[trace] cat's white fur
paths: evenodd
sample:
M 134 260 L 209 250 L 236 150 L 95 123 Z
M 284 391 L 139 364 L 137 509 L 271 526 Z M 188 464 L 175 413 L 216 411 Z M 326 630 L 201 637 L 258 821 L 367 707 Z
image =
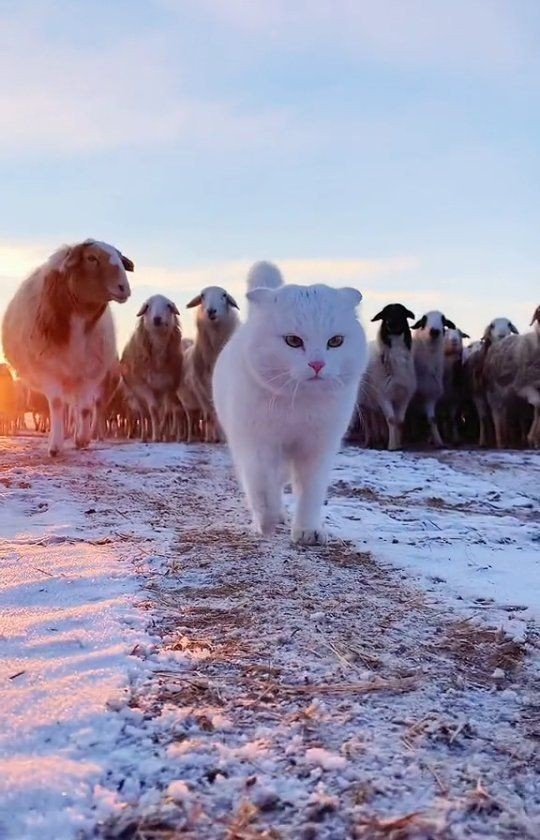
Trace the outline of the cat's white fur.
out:
M 264 535 L 271 534 L 278 523 L 284 522 L 282 495 L 284 485 L 291 480 L 297 503 L 292 525 L 292 540 L 310 544 L 326 542 L 321 522 L 323 505 L 328 485 L 332 463 L 352 414 L 360 379 L 367 365 L 366 336 L 355 312 L 362 295 L 352 288 L 335 289 L 324 285 L 276 287 L 277 269 L 270 271 L 268 264 L 258 264 L 260 271 L 251 270 L 248 279 L 249 312 L 246 323 L 237 330 L 218 357 L 213 376 L 214 402 L 218 417 L 228 441 L 237 473 L 245 492 L 257 529 Z M 283 337 L 292 335 L 303 339 L 304 347 L 290 347 Z M 341 347 L 329 348 L 326 343 L 335 336 L 344 336 Z M 271 277 L 272 288 L 254 287 L 257 274 L 262 282 Z M 325 367 L 317 371 L 309 365 L 323 362 Z

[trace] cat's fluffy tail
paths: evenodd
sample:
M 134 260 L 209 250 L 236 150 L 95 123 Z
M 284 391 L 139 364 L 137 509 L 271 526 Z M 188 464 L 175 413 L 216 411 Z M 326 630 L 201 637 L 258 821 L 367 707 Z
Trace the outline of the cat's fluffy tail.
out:
M 256 288 L 279 288 L 284 282 L 282 274 L 276 265 L 267 261 L 261 261 L 255 263 L 249 270 L 247 278 L 247 289 L 250 291 Z

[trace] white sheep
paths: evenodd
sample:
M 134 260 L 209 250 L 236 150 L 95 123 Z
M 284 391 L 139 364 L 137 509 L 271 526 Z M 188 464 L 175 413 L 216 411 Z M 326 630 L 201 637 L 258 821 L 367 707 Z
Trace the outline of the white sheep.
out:
M 463 366 L 463 355 L 464 349 L 463 340 L 471 337 L 458 328 L 445 330 L 443 344 L 444 351 L 443 374 L 443 393 L 438 405 L 437 413 L 438 417 L 438 424 L 445 442 L 456 444 L 460 443 L 460 433 L 459 428 L 465 401 L 465 386 Z
M 413 402 L 416 409 L 427 418 L 432 442 L 437 446 L 443 445 L 436 419 L 436 407 L 443 393 L 444 355 L 444 336 L 445 328 L 456 329 L 455 324 L 438 311 L 430 311 L 424 315 L 412 328 L 415 332 L 412 345 L 412 349 L 417 381 L 417 386 Z
M 179 312 L 174 302 L 157 293 L 145 301 L 137 314 L 139 321 L 136 329 L 125 347 L 121 359 L 122 376 L 128 391 L 132 392 L 139 404 L 146 408 L 150 418 L 152 442 L 156 442 L 164 439 L 167 412 L 174 412 L 182 410 L 176 394 L 182 377 L 183 359 L 182 338 L 179 320 Z
M 32 387 L 46 395 L 50 406 L 51 428 L 49 440 L 49 452 L 52 457 L 58 455 L 63 447 L 65 435 L 64 419 L 66 405 L 73 408 L 76 422 L 75 441 L 77 447 L 86 447 L 90 441 L 92 415 L 100 384 L 117 359 L 115 333 L 109 301 L 125 302 L 131 293 L 126 271 L 133 271 L 133 263 L 112 246 L 103 242 L 90 239 L 79 244 L 62 247 L 24 281 L 9 304 L 3 320 L 2 336 L 5 355 L 22 379 Z
M 494 423 L 497 447 L 501 448 L 505 446 L 508 438 L 507 419 L 507 410 L 510 399 L 518 397 L 533 406 L 534 414 L 527 438 L 528 446 L 540 448 L 540 306 L 537 306 L 531 321 L 532 331 L 521 335 L 512 333 L 492 346 L 486 356 L 484 371 L 487 400 L 491 409 Z
M 416 390 L 416 377 L 411 349 L 411 332 L 407 319 L 414 319 L 414 314 L 400 304 L 389 304 L 372 318 L 372 322 L 381 321 L 376 340 L 369 345 L 369 361 L 365 376 L 360 386 L 359 406 L 360 422 L 365 425 L 365 441 L 367 445 L 377 442 L 380 411 L 383 414 L 387 428 L 388 450 L 396 450 L 401 447 L 404 421 L 407 408 Z
M 214 286 L 205 288 L 187 304 L 187 308 L 197 307 L 196 320 L 196 337 L 194 343 L 185 350 L 184 372 L 178 393 L 188 418 L 188 441 L 192 440 L 196 433 L 196 426 L 201 415 L 205 428 L 204 436 L 207 443 L 219 440 L 220 436 L 214 411 L 212 393 L 212 374 L 218 356 L 238 325 L 237 304 L 233 297 L 223 288 Z
M 485 372 L 485 363 L 491 347 L 512 334 L 517 335 L 518 331 L 510 319 L 503 317 L 497 317 L 486 326 L 481 341 L 475 342 L 468 348 L 463 361 L 465 383 L 477 413 L 479 425 L 479 433 L 478 446 L 483 447 L 488 446 L 492 437 L 492 416 L 486 393 Z

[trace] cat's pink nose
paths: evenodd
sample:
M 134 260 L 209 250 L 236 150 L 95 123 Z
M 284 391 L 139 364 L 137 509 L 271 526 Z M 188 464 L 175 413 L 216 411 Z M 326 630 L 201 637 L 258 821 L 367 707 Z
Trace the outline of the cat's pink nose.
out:
M 325 363 L 326 362 L 317 360 L 318 361 L 313 361 L 308 363 L 309 365 L 315 372 L 318 375 L 325 365 Z

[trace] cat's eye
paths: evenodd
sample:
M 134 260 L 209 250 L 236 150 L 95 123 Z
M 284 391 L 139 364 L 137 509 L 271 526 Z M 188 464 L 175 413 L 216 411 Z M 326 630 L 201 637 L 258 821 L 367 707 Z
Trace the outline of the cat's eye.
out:
M 87 257 L 88 261 L 97 263 L 98 262 L 98 258 L 94 255 L 93 254 L 89 254 Z
M 343 344 L 344 338 L 342 335 L 335 335 L 328 340 L 327 345 L 328 348 L 335 348 L 339 347 Z
M 300 348 L 304 346 L 304 342 L 299 336 L 293 335 L 285 335 L 284 339 L 287 345 L 293 348 Z

